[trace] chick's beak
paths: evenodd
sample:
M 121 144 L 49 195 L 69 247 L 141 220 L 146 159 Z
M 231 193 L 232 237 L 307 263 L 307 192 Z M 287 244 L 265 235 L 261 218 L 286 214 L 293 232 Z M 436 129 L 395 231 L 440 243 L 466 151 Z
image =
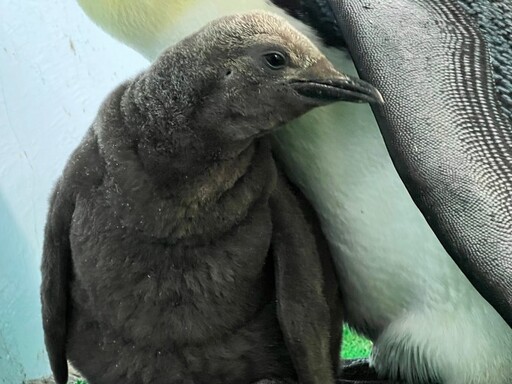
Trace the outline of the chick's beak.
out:
M 365 102 L 382 104 L 384 101 L 379 91 L 372 85 L 360 79 L 343 74 L 333 70 L 328 70 L 326 74 L 321 74 L 322 71 L 316 71 L 300 79 L 295 79 L 291 81 L 291 85 L 296 92 L 303 96 L 316 101 L 321 104 L 339 101 L 357 102 L 361 103 Z

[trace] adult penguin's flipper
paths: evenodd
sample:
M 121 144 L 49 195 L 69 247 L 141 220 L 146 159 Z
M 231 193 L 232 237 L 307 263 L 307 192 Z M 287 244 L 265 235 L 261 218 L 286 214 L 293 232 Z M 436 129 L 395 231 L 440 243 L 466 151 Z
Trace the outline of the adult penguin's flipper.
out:
M 276 189 L 270 199 L 272 214 L 273 235 L 271 247 L 275 270 L 277 309 L 277 314 L 286 344 L 301 383 L 333 383 L 335 372 L 338 366 L 341 341 L 342 320 L 341 313 L 342 308 L 337 280 L 328 247 L 312 209 L 297 190 L 293 191 L 283 177 L 279 175 Z
M 373 108 L 390 154 L 398 171 L 411 195 L 444 246 L 475 287 L 501 315 L 508 324 L 512 326 L 512 128 L 498 101 L 487 48 L 477 25 L 454 0 L 316 0 L 329 3 L 361 77 L 380 89 L 386 104 Z M 511 28 L 510 15 L 502 15 L 503 28 Z M 482 0 L 490 7 L 498 7 L 492 2 Z
M 60 181 L 56 187 L 51 198 L 49 211 L 46 224 L 41 271 L 42 275 L 41 296 L 43 325 L 46 347 L 54 377 L 57 384 L 67 384 L 68 370 L 66 355 L 66 336 L 67 326 L 66 322 L 68 294 L 68 284 L 71 253 L 69 241 L 69 228 L 73 211 L 73 205 L 64 191 Z

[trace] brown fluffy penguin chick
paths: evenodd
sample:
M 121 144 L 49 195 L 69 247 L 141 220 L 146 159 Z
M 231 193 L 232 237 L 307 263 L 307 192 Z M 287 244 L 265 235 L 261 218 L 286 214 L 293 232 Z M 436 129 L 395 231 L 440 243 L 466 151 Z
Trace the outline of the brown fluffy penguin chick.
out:
M 163 53 L 147 71 L 117 88 L 105 101 L 93 125 L 71 157 L 53 193 L 46 226 L 43 262 L 42 304 L 46 345 L 57 384 L 67 382 L 67 358 L 91 384 L 164 383 L 252 383 L 264 379 L 278 379 L 321 384 L 332 382 L 339 351 L 341 320 L 336 281 L 328 251 L 309 206 L 277 171 L 265 134 L 311 109 L 337 100 L 372 101 L 379 95 L 370 85 L 338 73 L 309 41 L 281 18 L 264 13 L 252 13 L 219 19 Z

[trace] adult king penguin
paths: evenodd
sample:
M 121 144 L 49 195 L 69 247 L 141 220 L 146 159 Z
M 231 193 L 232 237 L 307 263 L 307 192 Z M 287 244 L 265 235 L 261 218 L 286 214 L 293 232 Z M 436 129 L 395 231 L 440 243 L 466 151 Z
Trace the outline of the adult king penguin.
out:
M 375 119 L 368 106 L 349 106 L 338 104 L 312 112 L 293 123 L 293 129 L 284 129 L 275 136 L 275 149 L 289 176 L 312 202 L 321 219 L 323 230 L 329 241 L 338 270 L 348 324 L 374 341 L 372 364 L 381 376 L 413 383 L 439 382 L 445 384 L 509 384 L 512 376 L 512 331 L 510 327 L 510 302 L 498 300 L 477 282 L 487 279 L 491 288 L 493 281 L 508 281 L 510 276 L 510 259 L 504 261 L 495 275 L 472 273 L 471 267 L 478 262 L 461 262 L 457 255 L 465 247 L 451 248 L 458 238 L 443 238 L 441 232 L 460 227 L 464 217 L 472 208 L 458 204 L 459 224 L 449 220 L 433 226 L 443 241 L 442 245 L 415 204 L 393 165 Z M 320 0 L 300 1 L 276 0 L 272 3 L 262 0 L 175 1 L 157 0 L 148 1 L 78 0 L 84 10 L 98 25 L 151 60 L 164 48 L 211 19 L 237 11 L 264 9 L 283 15 L 316 42 L 329 59 L 345 73 L 357 74 L 351 58 L 342 48 L 332 46 L 342 41 L 341 31 L 355 41 L 346 41 L 363 69 L 362 75 L 370 74 L 385 87 L 386 62 L 401 60 L 407 64 L 408 56 L 398 56 L 392 51 L 377 51 L 370 61 L 364 61 L 365 50 L 356 52 L 358 48 L 372 49 L 382 41 L 367 31 L 381 24 L 378 11 L 382 7 L 400 13 L 402 4 L 409 5 L 409 9 L 432 6 L 430 14 L 444 16 L 437 22 L 432 20 L 431 27 L 444 28 L 445 37 L 450 37 L 450 23 L 467 23 L 467 17 L 449 18 L 454 12 L 460 16 L 460 9 L 448 1 L 449 12 L 437 1 L 402 0 L 400 6 L 389 0 L 381 2 Z M 417 20 L 412 17 L 395 25 L 404 35 L 418 27 Z M 404 170 L 399 168 L 401 175 L 422 174 L 422 167 L 414 168 L 418 161 Z M 420 205 L 431 223 L 439 214 L 437 203 L 430 217 L 428 204 Z M 478 37 L 472 36 L 459 49 L 470 51 L 475 47 L 466 44 L 482 44 Z M 484 62 L 476 61 L 483 66 L 468 75 L 488 74 Z M 384 116 L 394 116 L 392 99 Z M 387 28 L 393 25 L 391 13 L 387 13 Z M 412 153 L 411 158 L 420 159 L 426 152 Z M 413 58 L 415 45 L 409 41 L 409 53 Z M 405 176 L 407 187 L 414 193 L 414 179 L 412 185 Z M 413 87 L 418 77 L 413 77 L 406 86 Z M 405 64 L 404 72 L 417 75 L 419 71 L 410 71 Z M 366 19 L 365 10 L 377 9 Z M 483 88 L 476 87 L 473 94 L 480 95 Z M 459 264 L 454 262 L 443 246 L 450 251 Z M 500 248 L 509 259 L 508 247 Z M 443 180 L 439 178 L 433 181 L 438 187 Z M 441 168 L 440 172 L 450 174 L 450 169 Z M 433 194 L 439 202 L 443 194 Z M 417 202 L 423 198 L 411 193 Z M 443 42 L 450 49 L 450 39 Z M 420 69 L 421 77 L 429 75 Z M 470 282 L 461 269 L 475 282 Z M 307 130 L 313 124 L 316 130 Z

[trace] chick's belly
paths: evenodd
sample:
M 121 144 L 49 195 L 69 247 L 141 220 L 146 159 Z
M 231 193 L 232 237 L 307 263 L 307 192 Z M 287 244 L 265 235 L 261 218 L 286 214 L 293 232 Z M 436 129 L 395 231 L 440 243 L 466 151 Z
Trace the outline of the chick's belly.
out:
M 77 308 L 72 315 L 68 332 L 68 340 L 67 351 L 70 362 L 93 384 L 111 383 L 149 383 L 153 384 L 166 383 L 234 383 L 247 384 L 264 378 L 277 377 L 295 378 L 295 373 L 281 334 L 275 311 L 275 304 L 269 302 L 250 322 L 222 337 L 213 337 L 198 344 L 188 345 L 177 345 L 160 340 L 152 345 L 142 346 L 118 334 L 111 329 L 103 329 L 101 324 L 85 310 Z
M 270 213 L 266 206 L 251 213 L 251 217 L 220 238 L 206 245 L 171 245 L 116 223 L 116 217 L 108 213 L 108 207 L 90 200 L 85 204 L 77 204 L 74 221 L 70 237 L 73 262 L 73 304 L 87 308 L 100 324 L 141 345 L 150 345 L 163 340 L 177 344 L 200 343 L 213 337 L 221 337 L 242 326 L 267 303 L 274 299 L 274 286 L 271 260 L 268 256 L 271 236 Z

